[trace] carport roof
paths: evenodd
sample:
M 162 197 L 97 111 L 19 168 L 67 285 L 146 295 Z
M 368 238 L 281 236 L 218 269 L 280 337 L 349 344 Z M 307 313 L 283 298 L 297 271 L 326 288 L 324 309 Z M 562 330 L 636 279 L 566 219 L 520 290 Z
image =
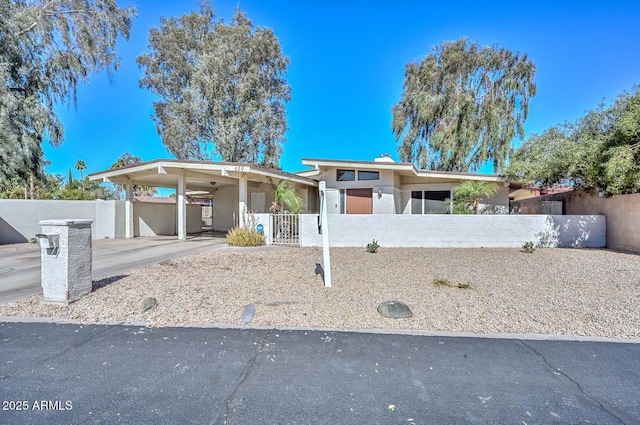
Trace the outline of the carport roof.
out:
M 318 183 L 309 178 L 253 164 L 232 162 L 214 162 L 187 160 L 160 159 L 88 174 L 89 179 L 122 184 L 130 183 L 138 185 L 157 187 L 176 187 L 179 178 L 183 172 L 188 191 L 200 191 L 211 192 L 212 186 L 219 187 L 238 184 L 238 179 L 245 177 L 250 181 L 269 183 L 272 179 L 281 180 L 286 180 L 295 185 L 317 187 Z

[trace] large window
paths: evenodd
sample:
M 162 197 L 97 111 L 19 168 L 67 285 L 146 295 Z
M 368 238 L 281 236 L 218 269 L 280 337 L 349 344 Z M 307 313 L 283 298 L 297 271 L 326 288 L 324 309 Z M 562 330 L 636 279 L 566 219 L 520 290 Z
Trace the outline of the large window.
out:
M 355 170 L 351 170 L 337 169 L 337 174 L 336 181 L 355 181 Z
M 430 191 L 411 191 L 411 214 L 440 214 L 448 212 L 449 205 L 449 201 L 451 198 L 451 191 Z
M 379 180 L 379 172 L 377 171 L 358 171 L 358 180 Z

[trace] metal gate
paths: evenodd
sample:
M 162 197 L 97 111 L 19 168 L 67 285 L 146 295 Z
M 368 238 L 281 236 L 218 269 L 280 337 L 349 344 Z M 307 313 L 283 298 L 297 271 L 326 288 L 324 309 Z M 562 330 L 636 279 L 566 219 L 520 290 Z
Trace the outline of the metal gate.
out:
M 284 214 L 271 214 L 271 240 L 273 245 L 279 245 L 300 246 L 299 231 L 299 214 L 282 213 Z

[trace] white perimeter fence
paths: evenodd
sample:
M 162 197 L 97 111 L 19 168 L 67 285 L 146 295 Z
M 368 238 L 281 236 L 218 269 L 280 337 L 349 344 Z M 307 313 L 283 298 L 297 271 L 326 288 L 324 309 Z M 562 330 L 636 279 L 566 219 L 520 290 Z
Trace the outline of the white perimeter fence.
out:
M 526 242 L 531 241 L 542 247 L 584 247 L 595 248 L 606 247 L 606 216 L 596 215 L 425 215 L 344 215 L 332 214 L 328 216 L 329 226 L 329 244 L 333 247 L 363 247 L 374 239 L 383 247 L 521 247 Z M 300 246 L 322 246 L 322 237 L 318 231 L 318 214 L 302 214 L 300 218 Z

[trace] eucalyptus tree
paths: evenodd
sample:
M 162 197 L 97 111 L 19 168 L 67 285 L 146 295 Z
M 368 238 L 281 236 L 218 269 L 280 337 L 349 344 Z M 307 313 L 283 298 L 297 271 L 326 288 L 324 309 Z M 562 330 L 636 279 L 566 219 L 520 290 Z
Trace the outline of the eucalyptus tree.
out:
M 166 147 L 179 159 L 216 160 L 258 163 L 273 167 L 278 166 L 287 127 L 285 103 L 290 100 L 290 88 L 285 78 L 289 60 L 282 53 L 280 44 L 271 29 L 256 27 L 239 8 L 228 25 L 217 18 L 209 2 L 203 2 L 199 11 L 176 18 L 162 18 L 160 27 L 151 29 L 149 37 L 149 53 L 140 56 L 137 61 L 145 74 L 139 84 L 157 95 L 158 99 L 153 105 L 157 131 Z
M 432 49 L 431 53 L 422 60 L 407 64 L 401 100 L 393 108 L 392 131 L 400 144 L 398 150 L 402 160 L 416 163 L 417 167 L 448 171 L 475 171 L 486 161 L 493 161 L 495 170 L 502 168 L 507 160 L 513 139 L 517 136 L 524 138 L 524 123 L 528 114 L 530 98 L 536 94 L 535 77 L 535 65 L 528 57 L 497 46 L 481 46 L 476 42 L 463 38 L 453 42 L 446 42 Z
M 47 138 L 52 145 L 59 145 L 63 140 L 63 126 L 54 110 L 55 105 L 65 103 L 75 107 L 77 103 L 76 89 L 79 83 L 86 82 L 92 73 L 105 70 L 110 73 L 119 66 L 115 48 L 118 37 L 128 38 L 135 9 L 118 7 L 115 0 L 0 0 L 0 118 L 0 180 L 7 180 L 16 176 L 25 180 L 32 174 L 43 175 L 43 157 L 42 144 Z

